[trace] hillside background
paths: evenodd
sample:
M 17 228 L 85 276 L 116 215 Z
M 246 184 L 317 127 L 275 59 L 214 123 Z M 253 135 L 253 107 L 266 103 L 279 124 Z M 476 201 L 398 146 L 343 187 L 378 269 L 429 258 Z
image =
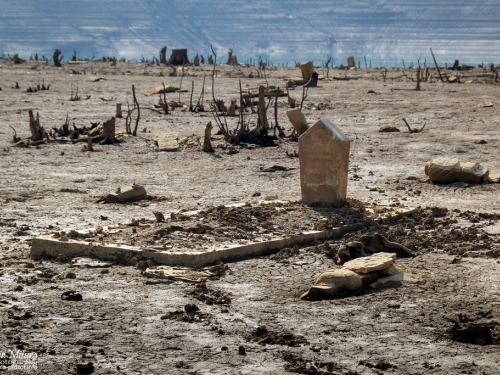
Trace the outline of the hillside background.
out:
M 291 0 L 266 1 L 260 0 L 132 0 L 82 0 L 78 1 L 44 0 L 0 0 L 0 54 L 19 54 L 26 58 L 35 53 L 51 57 L 55 48 L 61 49 L 67 61 L 76 49 L 78 58 L 99 58 L 104 55 L 122 57 L 132 60 L 151 59 L 164 44 L 171 48 L 188 48 L 190 58 L 198 52 L 206 56 L 212 43 L 219 56 L 219 62 L 227 62 L 227 50 L 232 46 L 241 63 L 260 56 L 276 64 L 289 63 L 308 59 L 319 65 L 330 54 L 335 65 L 346 62 L 346 56 L 353 55 L 364 65 L 364 56 L 375 66 L 401 66 L 403 58 L 407 65 L 421 57 L 421 62 L 431 63 L 430 46 L 441 63 L 453 64 L 454 58 L 469 64 L 500 62 L 500 8 L 498 0 L 467 1 L 463 0 L 354 0 L 348 1 L 314 0 L 303 1 Z

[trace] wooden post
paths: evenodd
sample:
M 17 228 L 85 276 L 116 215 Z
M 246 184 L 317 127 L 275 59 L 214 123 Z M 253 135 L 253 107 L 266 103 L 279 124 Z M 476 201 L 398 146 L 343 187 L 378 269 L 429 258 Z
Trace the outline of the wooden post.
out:
M 121 103 L 116 103 L 116 118 L 120 118 L 124 117 L 122 115 Z
M 103 123 L 103 138 L 104 138 L 102 142 L 100 142 L 101 145 L 119 143 L 116 139 L 115 136 L 115 117 L 112 117 L 111 119 Z
M 211 122 L 210 122 L 206 125 L 204 137 L 203 151 L 206 152 L 214 152 L 214 150 L 211 144 L 211 132 L 213 127 Z
M 416 90 L 419 91 L 420 91 L 420 87 L 421 73 L 421 68 L 419 67 L 417 71 L 417 83 Z
M 94 151 L 92 143 L 92 138 L 90 137 L 88 137 L 87 142 L 87 146 L 86 151 Z
M 259 96 L 258 121 L 256 131 L 256 135 L 261 136 L 268 127 L 267 114 L 267 108 L 265 100 L 265 88 L 262 84 L 259 87 Z

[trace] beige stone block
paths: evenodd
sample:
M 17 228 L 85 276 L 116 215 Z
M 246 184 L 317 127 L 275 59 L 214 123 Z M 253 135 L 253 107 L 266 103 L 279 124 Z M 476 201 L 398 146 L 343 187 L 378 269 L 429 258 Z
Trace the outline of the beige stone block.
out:
M 153 138 L 153 142 L 156 147 L 157 147 L 159 151 L 176 151 L 179 149 L 179 145 L 178 141 L 179 137 L 177 134 L 159 134 L 161 135 L 157 135 Z
M 347 192 L 348 170 L 349 163 L 350 141 L 329 119 L 321 119 L 299 137 L 299 157 L 302 200 L 304 204 L 332 204 L 346 199 Z
M 489 170 L 478 163 L 465 162 L 461 162 L 456 158 L 442 157 L 438 157 L 427 162 L 425 166 L 425 173 L 432 182 L 445 183 L 461 182 L 470 183 L 481 183 L 488 180 Z
M 292 124 L 294 129 L 297 133 L 299 136 L 309 129 L 309 126 L 305 117 L 303 113 L 297 108 L 293 108 L 295 109 L 290 109 L 287 111 L 287 115 L 289 119 L 289 120 Z
M 140 185 L 130 185 L 132 186 L 127 186 L 119 188 L 117 192 L 108 195 L 105 200 L 105 203 L 123 203 L 136 201 L 144 199 L 148 196 L 144 187 Z
M 343 269 L 347 269 L 357 273 L 366 274 L 368 273 L 386 269 L 393 264 L 396 259 L 397 255 L 393 253 L 376 253 L 371 256 L 358 258 L 347 262 L 343 265 Z
M 308 82 L 311 79 L 313 71 L 313 65 L 311 61 L 310 61 L 300 64 L 300 68 L 302 73 L 303 82 L 304 84 Z
M 324 272 L 319 276 L 311 287 L 308 292 L 304 293 L 301 298 L 319 299 L 328 298 L 334 298 L 338 296 L 342 296 L 348 294 L 354 294 L 361 291 L 363 286 L 361 277 L 357 273 L 344 269 L 336 269 L 332 270 L 328 270 Z

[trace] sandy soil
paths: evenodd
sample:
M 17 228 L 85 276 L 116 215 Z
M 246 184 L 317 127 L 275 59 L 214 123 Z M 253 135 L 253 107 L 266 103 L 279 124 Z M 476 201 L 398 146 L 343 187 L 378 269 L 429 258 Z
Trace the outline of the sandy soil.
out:
M 211 113 L 189 113 L 178 108 L 168 116 L 149 110 L 158 99 L 141 94 L 163 83 L 180 86 L 181 77 L 160 76 L 171 69 L 147 64 L 89 62 L 58 69 L 38 61 L 16 65 L 0 59 L 0 159 L 2 183 L 0 187 L 0 265 L 1 353 L 9 349 L 38 354 L 38 374 L 90 373 L 199 374 L 272 374 L 291 373 L 324 374 L 438 373 L 500 374 L 499 346 L 500 286 L 500 184 L 467 185 L 434 185 L 425 181 L 424 164 L 433 157 L 447 155 L 481 163 L 493 172 L 500 172 L 498 86 L 487 68 L 460 72 L 460 84 L 440 83 L 436 71 L 420 92 L 401 70 L 390 70 L 384 83 L 380 70 L 330 71 L 328 75 L 351 78 L 346 80 L 321 81 L 318 88 L 309 89 L 303 111 L 310 123 L 328 117 L 352 139 L 348 197 L 370 204 L 421 207 L 412 216 L 382 225 L 368 225 L 344 238 L 295 249 L 285 249 L 276 255 L 232 263 L 220 268 L 219 276 L 200 284 L 168 281 L 158 283 L 144 277 L 140 268 L 115 265 L 105 268 L 73 267 L 70 261 L 32 261 L 29 256 L 31 238 L 42 233 L 88 228 L 154 218 L 153 211 L 172 212 L 199 210 L 237 202 L 253 202 L 266 197 L 295 201 L 300 199 L 298 158 L 286 156 L 298 150 L 297 143 L 287 138 L 276 140 L 277 147 L 234 146 L 239 152 L 231 155 L 223 147 L 210 154 L 191 148 L 172 153 L 156 151 L 149 145 L 155 134 L 202 135 Z M 428 273 L 428 279 L 338 300 L 309 302 L 298 298 L 322 271 L 335 267 L 335 252 L 343 243 L 377 231 L 413 250 L 417 257 L 400 261 Z M 121 145 L 95 146 L 95 152 L 82 152 L 82 143 L 55 143 L 29 147 L 13 147 L 11 125 L 23 139 L 29 136 L 28 109 L 39 112 L 41 124 L 48 129 L 61 126 L 67 116 L 79 127 L 109 119 L 115 112 L 115 102 L 132 103 L 132 84 L 142 108 L 138 137 L 124 137 Z M 256 69 L 221 66 L 214 84 L 217 98 L 237 98 L 239 78 L 243 86 L 265 84 L 264 78 L 247 78 Z M 124 205 L 96 203 L 101 196 L 132 183 L 142 184 L 154 199 Z M 491 326 L 493 345 L 482 345 L 453 341 L 453 326 L 479 323 Z M 190 89 L 192 80 L 198 97 L 206 73 L 205 104 L 208 109 L 211 92 L 209 81 L 211 66 L 186 68 L 181 87 Z M 268 84 L 285 87 L 284 77 L 300 75 L 297 68 L 268 69 Z M 279 99 L 279 121 L 289 136 L 292 128 L 286 117 L 286 98 Z M 60 300 L 61 293 L 73 290 L 83 295 L 83 301 Z M 413 127 L 425 126 L 423 133 L 409 134 L 402 117 Z M 400 133 L 378 133 L 382 125 L 398 126 Z M 27 94 L 26 89 L 43 83 L 51 89 Z M 91 74 L 105 79 L 98 82 L 83 82 Z M 117 131 L 125 131 L 125 119 L 118 119 Z M 276 165 L 287 168 L 273 172 L 261 171 Z M 299 87 L 290 94 L 299 100 L 303 91 Z M 181 102 L 189 103 L 189 93 L 180 93 Z M 82 100 L 70 101 L 77 88 Z M 179 93 L 171 93 L 166 98 L 179 100 Z

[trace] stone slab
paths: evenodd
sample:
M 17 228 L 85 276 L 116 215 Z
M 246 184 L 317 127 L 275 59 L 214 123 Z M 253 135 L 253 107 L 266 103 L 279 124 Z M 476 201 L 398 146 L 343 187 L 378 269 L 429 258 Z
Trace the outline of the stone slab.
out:
M 290 109 L 287 111 L 287 115 L 294 129 L 297 133 L 299 136 L 309 129 L 309 126 L 305 117 L 301 110 L 297 108 L 293 108 L 295 109 Z
M 179 267 L 159 266 L 155 268 L 147 268 L 143 274 L 145 277 L 152 278 L 164 279 L 184 281 L 193 282 L 200 282 L 205 280 L 213 276 L 214 274 L 208 271 L 196 271 L 189 268 Z
M 158 148 L 158 151 L 175 151 L 179 150 L 179 141 L 178 143 L 179 138 L 178 134 L 159 134 L 154 137 L 153 140 L 154 145 Z
M 306 62 L 302 63 L 301 63 L 299 67 L 300 67 L 304 84 L 308 82 L 311 79 L 313 71 L 313 65 L 311 61 Z
M 347 262 L 343 265 L 343 269 L 348 269 L 354 272 L 359 273 L 365 274 L 376 271 L 383 270 L 389 267 L 393 264 L 396 259 L 397 255 L 393 253 L 388 253 L 382 252 L 380 253 L 376 253 L 371 256 L 357 258 Z

